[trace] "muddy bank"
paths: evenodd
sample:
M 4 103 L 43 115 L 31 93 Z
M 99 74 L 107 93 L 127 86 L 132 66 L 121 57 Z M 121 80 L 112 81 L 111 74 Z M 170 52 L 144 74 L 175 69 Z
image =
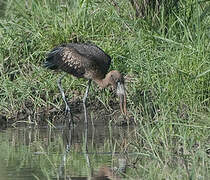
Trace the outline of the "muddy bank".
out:
M 7 117 L 5 115 L 1 115 L 0 113 L 0 129 L 5 129 L 7 126 Z
M 64 123 L 68 120 L 68 115 L 65 114 L 65 107 L 63 104 L 60 109 L 52 105 L 48 105 L 47 107 L 43 107 L 35 109 L 33 102 L 27 101 L 29 102 L 25 102 L 25 106 L 19 111 L 15 113 L 9 117 L 4 113 L 0 114 L 0 128 L 4 128 L 12 126 L 17 126 L 25 124 L 30 124 L 34 125 L 45 126 L 50 123 L 54 125 Z M 90 123 L 96 123 L 99 121 L 104 123 L 104 125 L 109 124 L 110 120 L 115 125 L 125 125 L 125 120 L 121 114 L 118 102 L 111 101 L 106 108 L 101 102 L 97 101 L 91 101 L 87 102 L 87 108 L 88 118 Z M 79 124 L 84 122 L 84 112 L 82 100 L 78 98 L 73 101 L 69 103 L 73 117 L 74 124 Z

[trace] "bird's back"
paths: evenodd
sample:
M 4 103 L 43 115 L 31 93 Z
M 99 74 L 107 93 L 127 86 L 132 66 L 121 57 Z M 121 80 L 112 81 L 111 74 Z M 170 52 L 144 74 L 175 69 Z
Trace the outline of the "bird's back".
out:
M 109 55 L 108 55 L 101 49 L 95 45 L 86 43 L 71 43 L 69 44 L 64 44 L 54 48 L 48 55 L 45 62 L 44 66 L 50 69 L 59 69 L 71 74 L 77 77 L 84 77 L 88 79 L 99 78 L 104 78 L 104 77 L 108 70 L 111 62 L 111 59 Z

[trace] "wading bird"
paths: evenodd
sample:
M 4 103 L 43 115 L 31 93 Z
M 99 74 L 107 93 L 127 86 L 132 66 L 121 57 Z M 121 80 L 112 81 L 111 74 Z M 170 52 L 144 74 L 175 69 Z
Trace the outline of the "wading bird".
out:
M 88 79 L 88 83 L 85 94 L 83 99 L 83 103 L 85 118 L 85 123 L 87 123 L 86 100 L 91 83 L 92 80 L 102 88 L 105 88 L 110 85 L 115 89 L 118 96 L 120 100 L 120 109 L 123 115 L 126 115 L 126 97 L 124 85 L 124 79 L 120 72 L 116 70 L 108 71 L 111 63 L 111 59 L 109 55 L 108 55 L 101 49 L 95 45 L 87 43 L 71 43 L 67 44 L 63 44 L 58 46 L 51 50 L 48 54 L 45 62 L 43 66 L 52 70 L 61 70 L 66 72 L 78 78 L 83 78 Z M 64 76 L 61 76 L 57 81 L 59 89 L 66 107 L 66 112 L 70 112 L 70 108 L 65 97 L 64 91 L 61 85 L 61 81 Z

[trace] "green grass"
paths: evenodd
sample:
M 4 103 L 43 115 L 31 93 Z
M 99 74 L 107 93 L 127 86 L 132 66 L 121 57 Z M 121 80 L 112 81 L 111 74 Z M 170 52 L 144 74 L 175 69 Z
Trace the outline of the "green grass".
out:
M 21 112 L 31 111 L 35 114 L 44 109 L 55 107 L 59 109 L 63 103 L 56 85 L 56 80 L 60 74 L 54 73 L 41 67 L 49 50 L 58 44 L 78 41 L 83 42 L 91 41 L 103 49 L 112 57 L 111 69 L 118 69 L 127 76 L 126 85 L 128 96 L 128 111 L 139 127 L 138 137 L 139 141 L 133 142 L 129 145 L 140 153 L 148 155 L 147 160 L 138 164 L 137 176 L 141 178 L 160 179 L 164 178 L 177 179 L 181 178 L 186 179 L 190 178 L 195 179 L 200 177 L 204 179 L 210 176 L 209 172 L 210 166 L 209 158 L 205 152 L 209 148 L 210 106 L 210 60 L 209 27 L 210 21 L 208 11 L 210 6 L 208 1 L 199 1 L 195 0 L 179 3 L 179 10 L 173 8 L 169 15 L 165 16 L 165 8 L 161 8 L 159 13 L 151 11 L 146 18 L 135 18 L 135 13 L 128 1 L 119 1 L 118 6 L 120 11 L 107 1 L 84 1 L 80 0 L 70 1 L 30 1 L 8 0 L 4 15 L 0 20 L 0 112 L 9 117 L 13 117 Z M 66 76 L 63 86 L 70 98 L 78 92 L 82 95 L 85 90 L 86 80 L 76 80 L 70 76 Z M 97 95 L 95 101 L 101 100 L 107 107 L 111 100 L 109 91 L 102 92 L 94 90 Z M 93 90 L 89 97 L 94 102 Z M 194 149 L 197 144 L 198 148 Z

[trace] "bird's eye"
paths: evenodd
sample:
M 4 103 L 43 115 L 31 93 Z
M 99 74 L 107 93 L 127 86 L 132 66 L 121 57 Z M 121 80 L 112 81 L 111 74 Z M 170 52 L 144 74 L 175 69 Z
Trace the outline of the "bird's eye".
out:
M 124 80 L 120 78 L 121 79 L 117 79 L 116 82 L 117 83 L 123 83 L 124 81 Z

